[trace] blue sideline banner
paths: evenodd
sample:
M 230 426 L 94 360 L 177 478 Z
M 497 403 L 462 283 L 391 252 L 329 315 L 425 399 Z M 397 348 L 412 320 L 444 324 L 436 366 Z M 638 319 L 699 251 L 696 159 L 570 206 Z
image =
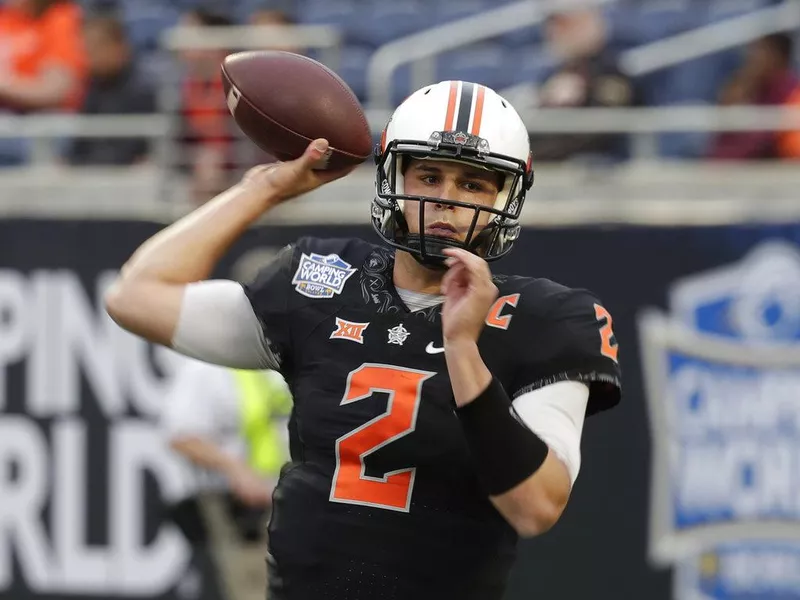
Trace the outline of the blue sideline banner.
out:
M 551 598 L 646 598 L 650 600 L 770 600 L 800 598 L 800 551 L 797 540 L 800 487 L 798 432 L 800 425 L 800 271 L 800 224 L 779 227 L 591 228 L 527 229 L 512 254 L 494 267 L 498 272 L 545 277 L 597 292 L 613 316 L 623 372 L 624 401 L 616 410 L 589 419 L 584 430 L 582 470 L 562 520 L 546 535 L 520 544 L 520 556 L 509 585 L 508 599 Z M 161 226 L 144 222 L 19 220 L 0 221 L 0 597 L 18 600 L 92 600 L 107 599 L 220 600 L 211 562 L 203 548 L 192 548 L 163 514 L 171 499 L 180 494 L 181 470 L 158 433 L 159 400 L 175 366 L 175 356 L 124 333 L 104 314 L 100 301 L 104 289 L 132 250 Z M 218 274 L 247 277 L 275 251 L 301 235 L 355 236 L 378 241 L 368 226 L 290 226 L 253 230 L 227 257 Z
M 769 599 L 800 598 L 800 251 L 794 243 L 769 239 L 754 247 L 738 261 L 679 279 L 669 286 L 668 312 L 644 311 L 639 319 L 654 447 L 651 501 L 650 555 L 656 563 L 677 564 L 675 600 Z

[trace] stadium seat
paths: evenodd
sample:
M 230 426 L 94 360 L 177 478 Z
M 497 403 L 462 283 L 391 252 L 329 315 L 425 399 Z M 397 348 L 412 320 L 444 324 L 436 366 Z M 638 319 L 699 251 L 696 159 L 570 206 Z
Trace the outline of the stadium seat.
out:
M 367 0 L 354 19 L 356 26 L 351 33 L 353 41 L 362 44 L 377 47 L 401 37 L 420 32 L 434 25 L 430 11 L 426 9 L 430 6 L 422 0 L 394 0 L 390 2 L 383 0 Z
M 544 51 L 540 45 L 531 45 L 522 47 L 515 49 L 508 61 L 510 65 L 510 78 L 512 84 L 527 83 L 532 83 L 537 84 L 542 82 L 553 72 L 556 67 L 556 61 Z
M 511 69 L 513 65 L 509 64 L 508 55 L 504 47 L 497 44 L 485 43 L 487 44 L 478 44 L 443 54 L 437 59 L 437 80 L 450 79 L 472 81 L 496 88 L 507 86 L 511 81 Z
M 164 6 L 160 6 L 154 3 L 135 2 L 125 3 L 121 16 L 133 46 L 137 49 L 143 51 L 152 50 L 158 47 L 161 34 L 164 30 L 175 25 L 180 18 L 180 14 L 177 10 Z
M 612 4 L 604 11 L 607 16 L 615 43 L 623 47 L 629 47 L 653 42 L 682 32 L 702 24 L 707 10 L 707 0 L 645 0 L 637 3 L 626 3 Z
M 340 76 L 346 81 L 360 100 L 364 101 L 366 97 L 366 79 L 367 69 L 373 49 L 369 47 L 350 45 L 341 50 L 339 64 L 335 65 L 335 69 Z
M 346 33 L 355 27 L 354 21 L 358 12 L 352 0 L 301 0 L 297 2 L 295 18 L 299 23 L 315 25 L 329 25 L 341 27 Z
M 705 23 L 712 23 L 735 17 L 744 15 L 755 10 L 767 7 L 773 4 L 772 0 L 709 0 L 705 6 L 706 10 L 705 19 Z
M 431 24 L 440 24 L 449 22 L 478 14 L 492 7 L 492 4 L 484 0 L 462 0 L 458 2 L 446 1 L 442 1 L 431 3 L 430 8 Z

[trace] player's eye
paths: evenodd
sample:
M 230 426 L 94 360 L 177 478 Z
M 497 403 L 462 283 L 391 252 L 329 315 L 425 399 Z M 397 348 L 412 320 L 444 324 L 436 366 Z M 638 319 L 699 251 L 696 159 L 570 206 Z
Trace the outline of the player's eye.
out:
M 439 180 L 437 176 L 435 175 L 423 175 L 420 179 L 422 182 L 428 185 L 435 185 L 437 184 Z
M 482 182 L 476 181 L 466 181 L 463 185 L 464 188 L 471 192 L 475 193 L 479 193 L 487 191 L 486 186 Z

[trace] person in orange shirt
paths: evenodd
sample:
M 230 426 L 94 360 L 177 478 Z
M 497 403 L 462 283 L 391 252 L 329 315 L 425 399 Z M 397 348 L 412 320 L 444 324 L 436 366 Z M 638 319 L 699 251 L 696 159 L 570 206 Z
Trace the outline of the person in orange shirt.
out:
M 75 110 L 80 106 L 86 75 L 86 62 L 82 40 L 80 7 L 71 0 L 5 0 L 0 7 L 0 109 L 16 112 L 24 112 L 40 110 Z
M 778 153 L 781 158 L 800 160 L 800 128 L 792 131 L 785 131 L 779 135 L 778 144 Z M 785 103 L 790 107 L 800 111 L 800 84 Z

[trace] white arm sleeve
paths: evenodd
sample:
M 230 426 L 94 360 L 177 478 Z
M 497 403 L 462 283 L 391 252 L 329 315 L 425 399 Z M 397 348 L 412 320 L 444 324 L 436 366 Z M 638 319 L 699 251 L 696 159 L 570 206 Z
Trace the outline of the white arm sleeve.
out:
M 223 280 L 212 280 L 188 284 L 185 290 L 178 321 L 171 345 L 174 350 L 191 357 L 207 362 L 229 367 L 249 369 L 278 369 L 278 360 L 270 350 L 261 325 L 242 286 L 238 282 Z
M 568 470 L 572 485 L 576 480 L 580 469 L 581 457 L 580 443 L 589 395 L 589 387 L 584 383 L 572 381 L 562 381 L 523 394 L 513 400 L 514 408 L 525 424 L 545 442 L 553 453 L 561 460 Z

